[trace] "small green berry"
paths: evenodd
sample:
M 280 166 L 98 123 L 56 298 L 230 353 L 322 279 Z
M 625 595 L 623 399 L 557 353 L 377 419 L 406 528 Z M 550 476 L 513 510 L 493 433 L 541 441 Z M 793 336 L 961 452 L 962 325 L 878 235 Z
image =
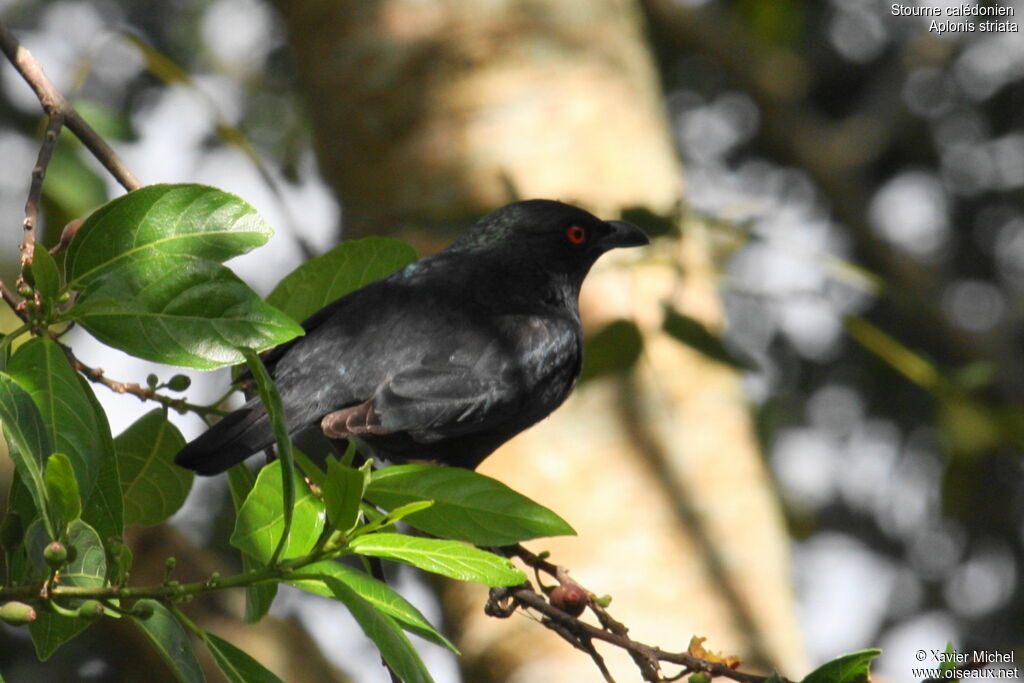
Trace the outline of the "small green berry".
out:
M 0 608 L 0 620 L 12 626 L 20 626 L 28 624 L 36 619 L 36 610 L 31 606 L 21 602 L 13 601 L 3 604 Z
M 191 384 L 191 378 L 185 375 L 178 374 L 174 376 L 168 381 L 166 385 L 171 391 L 180 392 L 187 390 Z
M 68 559 L 68 549 L 61 543 L 54 541 L 45 547 L 43 554 L 45 560 L 48 566 L 52 569 L 58 569 L 66 564 Z
M 89 621 L 93 621 L 101 617 L 104 612 L 104 607 L 98 600 L 87 600 L 78 607 L 78 614 L 80 618 Z

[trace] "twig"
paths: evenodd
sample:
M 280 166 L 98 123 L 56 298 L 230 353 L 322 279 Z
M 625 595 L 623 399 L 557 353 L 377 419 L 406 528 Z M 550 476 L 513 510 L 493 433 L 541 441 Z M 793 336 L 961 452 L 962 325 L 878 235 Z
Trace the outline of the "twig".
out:
M 688 652 L 671 652 L 630 639 L 626 626 L 616 620 L 592 597 L 587 605 L 598 618 L 601 627 L 583 621 L 556 606 L 527 583 L 516 587 L 493 589 L 484 611 L 491 616 L 505 618 L 514 613 L 517 607 L 528 608 L 542 615 L 541 623 L 579 649 L 590 654 L 608 682 L 612 680 L 593 644 L 595 640 L 606 642 L 627 652 L 637 665 L 644 680 L 653 683 L 662 683 L 679 677 L 666 678 L 661 674 L 660 663 L 671 663 L 684 667 L 683 674 L 702 671 L 713 677 L 720 677 L 743 683 L 764 683 L 768 677 L 737 671 L 724 662 L 700 658 Z M 517 557 L 529 566 L 562 581 L 566 576 L 565 569 L 528 550 L 520 544 L 501 548 L 502 554 Z M 783 683 L 791 683 L 783 678 L 778 678 Z
M 74 133 L 91 152 L 127 190 L 137 189 L 140 183 L 106 143 L 78 113 L 47 77 L 42 67 L 27 49 L 21 45 L 4 23 L 0 21 L 0 49 L 18 72 L 34 91 L 47 118 L 47 124 L 37 161 L 32 171 L 32 178 L 25 208 L 24 230 L 21 248 L 22 268 L 31 263 L 37 228 L 39 209 L 46 172 L 62 129 L 66 127 Z M 27 320 L 23 300 L 0 281 L 0 296 L 23 321 Z M 53 253 L 61 251 L 73 235 L 77 225 L 69 231 L 70 223 Z M 19 277 L 18 286 L 23 283 Z
M 32 179 L 28 196 L 25 207 L 25 218 L 23 222 L 24 233 L 21 248 L 21 258 L 23 267 L 31 265 L 35 240 L 39 208 L 46 171 L 51 159 L 64 123 L 64 115 L 59 109 L 49 113 L 49 118 L 36 163 L 31 174 Z
M 85 146 L 104 166 L 125 189 L 129 191 L 139 188 L 141 184 L 99 134 L 87 123 L 49 79 L 40 65 L 26 48 L 21 45 L 4 23 L 0 21 L 0 48 L 15 68 L 34 91 L 44 111 L 52 124 L 55 118 L 63 119 L 63 125 L 73 132 Z
M 24 308 L 24 301 L 4 283 L 0 280 L 0 296 L 10 307 L 21 320 L 27 322 L 28 318 Z
M 602 656 L 595 647 L 591 639 L 586 639 L 581 642 L 583 649 L 592 659 L 607 683 L 615 683 L 615 681 L 606 665 Z
M 129 383 L 117 381 L 105 376 L 103 368 L 93 368 L 80 361 L 69 347 L 62 343 L 58 342 L 73 368 L 92 382 L 105 386 L 116 393 L 133 395 L 142 401 L 152 400 L 159 403 L 165 407 L 176 410 L 180 413 L 193 412 L 201 416 L 210 415 L 227 415 L 228 411 L 213 406 L 205 406 L 191 403 L 182 398 L 175 398 L 161 394 L 154 390 L 133 382 Z

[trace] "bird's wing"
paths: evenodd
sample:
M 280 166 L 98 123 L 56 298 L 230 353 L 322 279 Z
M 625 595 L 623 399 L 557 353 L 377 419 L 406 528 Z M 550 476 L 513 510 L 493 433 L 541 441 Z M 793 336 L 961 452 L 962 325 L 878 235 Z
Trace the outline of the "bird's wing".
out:
M 488 373 L 482 376 L 471 368 L 451 366 L 425 366 L 398 375 L 382 386 L 372 399 L 373 407 L 380 421 L 381 427 L 389 432 L 404 432 L 421 435 L 429 439 L 433 434 L 438 438 L 484 427 L 490 422 L 498 422 L 503 414 L 515 411 L 523 390 L 512 377 L 513 373 L 492 375 Z
M 320 428 L 331 438 L 375 435 L 408 434 L 418 441 L 428 442 L 487 427 L 488 423 L 500 421 L 500 415 L 513 411 L 519 393 L 515 382 L 509 382 L 473 367 L 448 363 L 420 366 L 400 371 L 382 383 L 371 398 L 361 403 L 336 410 L 323 417 Z
M 578 339 L 571 324 L 530 316 L 507 316 L 484 328 L 462 329 L 441 348 L 436 348 L 425 354 L 415 363 L 398 370 L 377 388 L 370 402 L 376 433 L 408 433 L 421 442 L 482 430 L 494 425 L 524 418 L 536 410 L 545 415 L 559 403 L 571 387 L 572 380 L 551 382 L 554 374 L 573 375 L 577 370 Z M 558 396 L 553 398 L 546 395 L 551 387 L 557 387 Z

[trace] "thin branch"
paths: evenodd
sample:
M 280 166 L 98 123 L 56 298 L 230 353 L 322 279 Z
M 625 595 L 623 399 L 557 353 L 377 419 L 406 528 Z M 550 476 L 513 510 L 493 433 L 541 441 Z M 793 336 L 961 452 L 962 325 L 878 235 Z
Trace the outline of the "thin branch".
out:
M 112 379 L 106 376 L 103 369 L 90 367 L 78 359 L 70 348 L 64 344 L 58 342 L 73 368 L 92 382 L 105 386 L 116 393 L 133 395 L 142 401 L 155 401 L 167 408 L 174 409 L 180 413 L 193 412 L 202 416 L 211 415 L 227 416 L 228 412 L 215 406 L 207 406 L 190 403 L 183 398 L 175 398 L 161 394 L 152 389 L 133 382 L 123 382 Z
M 743 683 L 763 683 L 769 678 L 734 670 L 723 663 L 701 659 L 684 652 L 669 652 L 599 628 L 570 615 L 550 604 L 544 597 L 528 587 L 517 587 L 507 594 L 519 606 L 527 607 L 542 614 L 546 618 L 541 623 L 554 630 L 559 631 L 551 626 L 550 622 L 581 639 L 592 639 L 604 641 L 629 653 L 642 657 L 649 662 L 655 671 L 659 662 L 667 662 L 681 665 L 692 671 L 703 671 L 712 676 L 719 676 Z M 645 680 L 655 683 L 666 680 L 656 673 L 655 679 L 645 675 Z M 788 679 L 779 679 L 785 683 Z
M 767 677 L 736 671 L 723 662 L 712 661 L 681 652 L 668 652 L 582 621 L 551 604 L 527 583 L 516 587 L 494 589 L 485 611 L 496 616 L 511 616 L 517 608 L 527 608 L 542 615 L 541 623 L 574 646 L 590 655 L 607 683 L 615 683 L 601 656 L 594 647 L 593 641 L 597 640 L 608 643 L 648 662 L 649 666 L 641 668 L 644 680 L 654 683 L 664 683 L 673 679 L 660 676 L 659 663 L 664 662 L 682 665 L 686 673 L 702 671 L 713 677 L 720 677 L 743 683 L 766 683 Z M 283 561 L 279 564 L 227 577 L 212 576 L 206 580 L 182 584 L 168 580 L 158 585 L 134 587 L 117 585 L 101 587 L 86 587 L 44 584 L 45 591 L 40 592 L 40 584 L 34 584 L 0 587 L 0 600 L 52 601 L 65 599 L 132 600 L 150 598 L 169 603 L 203 593 L 263 584 L 318 578 L 315 574 L 306 574 L 301 570 L 310 564 L 346 554 L 345 550 L 333 549 Z M 511 602 L 511 607 L 499 607 L 501 602 Z M 526 551 L 525 557 L 537 557 Z M 776 679 L 785 683 L 792 683 L 784 679 Z
M 585 639 L 581 643 L 585 652 L 590 656 L 601 673 L 607 683 L 615 683 L 615 681 L 606 665 L 602 656 L 595 647 L 591 639 Z
M 0 281 L 0 296 L 9 306 L 21 321 L 27 322 L 28 317 L 25 311 L 24 300 L 8 287 L 4 282 Z
M 660 663 L 671 663 L 684 667 L 684 673 L 703 671 L 713 677 L 720 677 L 743 683 L 763 683 L 769 678 L 734 670 L 728 663 L 701 658 L 687 652 L 671 652 L 633 640 L 628 635 L 628 628 L 613 618 L 604 607 L 599 604 L 590 592 L 589 608 L 597 616 L 600 626 L 596 626 L 570 614 L 556 606 L 527 583 L 516 587 L 493 589 L 485 610 L 487 614 L 505 619 L 518 608 L 528 608 L 542 615 L 541 623 L 577 648 L 591 655 L 607 681 L 611 680 L 600 656 L 593 647 L 593 641 L 601 641 L 622 649 L 630 655 L 640 670 L 643 680 L 656 683 L 672 680 L 663 676 L 660 670 Z M 521 545 L 500 548 L 504 555 L 517 557 L 529 566 L 561 581 L 568 577 L 565 569 L 528 550 Z M 789 683 L 787 679 L 779 678 L 784 683 Z
M 26 48 L 21 45 L 4 23 L 0 21 L 0 49 L 19 73 L 34 91 L 45 113 L 50 119 L 51 125 L 55 118 L 63 118 L 63 124 L 76 135 L 85 146 L 103 165 L 126 190 L 130 191 L 139 188 L 141 184 L 104 140 L 78 113 L 49 79 L 40 65 Z
M 46 172 L 64 124 L 64 114 L 57 109 L 50 113 L 48 122 L 35 166 L 32 171 L 30 188 L 25 207 L 25 218 L 23 222 L 24 233 L 21 248 L 21 258 L 23 267 L 32 264 L 32 252 L 36 237 L 36 231 L 39 209 Z

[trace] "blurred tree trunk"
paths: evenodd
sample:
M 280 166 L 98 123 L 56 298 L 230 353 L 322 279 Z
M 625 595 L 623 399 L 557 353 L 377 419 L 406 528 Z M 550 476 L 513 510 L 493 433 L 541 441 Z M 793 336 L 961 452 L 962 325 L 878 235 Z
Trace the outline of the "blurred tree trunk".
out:
M 624 208 L 643 207 L 659 215 L 677 215 L 684 188 L 637 6 L 629 0 L 457 2 L 453 0 L 294 0 L 280 3 L 314 122 L 321 168 L 343 203 L 346 236 L 395 232 L 431 249 L 447 240 L 436 232 L 517 198 L 545 197 L 580 203 L 604 218 L 616 217 Z M 736 373 L 679 344 L 660 331 L 665 301 L 714 329 L 723 324 L 715 273 L 701 225 L 685 225 L 685 239 L 661 238 L 650 250 L 605 257 L 584 287 L 583 316 L 592 327 L 621 317 L 636 322 L 644 335 L 645 355 L 631 376 L 607 377 L 585 384 L 556 415 L 512 441 L 480 469 L 553 508 L 578 528 L 579 537 L 533 542 L 534 549 L 547 549 L 589 589 L 614 594 L 612 613 L 630 627 L 632 637 L 673 650 L 684 650 L 692 634 L 708 636 L 707 646 L 746 658 L 752 664 L 800 674 L 803 658 L 792 608 L 786 535 Z M 452 585 L 445 590 L 445 603 L 462 651 L 467 680 L 586 681 L 601 678 L 590 660 L 529 619 L 499 621 L 482 616 L 485 590 Z M 619 680 L 636 680 L 636 668 L 628 658 L 604 650 L 613 673 Z

